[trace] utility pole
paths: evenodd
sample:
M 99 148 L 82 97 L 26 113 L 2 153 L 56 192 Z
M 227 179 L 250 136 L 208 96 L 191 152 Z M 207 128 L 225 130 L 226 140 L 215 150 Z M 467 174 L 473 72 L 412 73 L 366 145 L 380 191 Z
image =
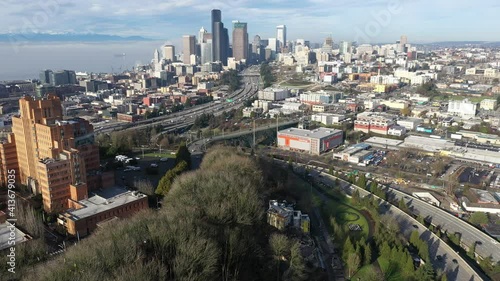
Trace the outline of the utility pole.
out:
M 256 138 L 255 125 L 255 118 L 253 121 L 253 148 L 255 149 L 256 142 Z

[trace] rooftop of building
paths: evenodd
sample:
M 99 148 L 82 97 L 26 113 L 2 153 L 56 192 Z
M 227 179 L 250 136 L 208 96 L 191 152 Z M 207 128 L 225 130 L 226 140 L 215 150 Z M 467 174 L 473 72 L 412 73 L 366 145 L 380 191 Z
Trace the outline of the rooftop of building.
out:
M 140 200 L 147 196 L 136 191 L 132 191 L 117 187 L 111 187 L 98 192 L 89 198 L 77 202 L 84 207 L 77 209 L 71 209 L 66 211 L 65 214 L 66 216 L 75 221 L 101 213 L 115 208 L 132 202 Z
M 293 206 L 290 205 L 285 202 L 287 201 L 282 201 L 284 202 L 280 203 L 276 200 L 270 200 L 269 202 L 269 206 L 268 213 L 274 213 L 276 214 L 284 217 L 292 215 L 293 217 L 293 213 L 294 211 Z
M 405 140 L 403 144 L 401 144 L 402 147 L 413 148 L 432 152 L 436 152 L 444 149 L 453 147 L 454 143 L 448 141 L 443 139 L 438 139 L 427 137 L 415 136 L 411 135 L 413 136 L 408 136 Z
M 294 135 L 302 137 L 318 138 L 318 139 L 330 136 L 330 135 L 335 134 L 342 132 L 341 130 L 326 128 L 321 127 L 313 130 L 300 129 L 296 128 L 291 128 L 279 131 L 280 134 L 285 134 Z
M 8 248 L 14 246 L 10 244 L 9 245 L 10 238 L 13 234 L 11 233 L 14 233 L 14 237 L 15 245 L 18 245 L 31 239 L 31 237 L 15 227 L 15 226 L 8 222 L 3 222 L 5 223 L 0 223 L 0 251 L 1 251 Z
M 398 146 L 404 142 L 400 140 L 390 139 L 391 138 L 374 137 L 368 138 L 370 139 L 365 140 L 366 143 L 379 145 L 386 145 L 392 147 Z

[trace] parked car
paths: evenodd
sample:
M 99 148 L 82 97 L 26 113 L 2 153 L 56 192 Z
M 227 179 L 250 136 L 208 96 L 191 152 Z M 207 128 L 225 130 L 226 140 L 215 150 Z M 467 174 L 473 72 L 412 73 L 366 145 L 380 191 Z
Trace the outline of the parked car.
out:
M 163 162 L 167 162 L 168 160 L 168 158 L 160 158 L 160 161 Z

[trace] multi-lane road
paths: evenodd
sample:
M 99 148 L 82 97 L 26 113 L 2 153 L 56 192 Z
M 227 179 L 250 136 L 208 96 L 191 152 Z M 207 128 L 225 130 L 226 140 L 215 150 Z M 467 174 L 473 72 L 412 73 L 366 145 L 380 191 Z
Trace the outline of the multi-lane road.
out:
M 222 112 L 241 107 L 242 104 L 247 100 L 255 96 L 258 90 L 259 78 L 258 73 L 254 67 L 250 67 L 241 73 L 243 88 L 236 91 L 226 96 L 225 99 L 230 99 L 234 101 L 230 102 L 222 101 L 220 102 L 214 101 L 187 109 L 168 115 L 148 119 L 132 123 L 119 122 L 103 124 L 100 128 L 95 130 L 96 133 L 109 133 L 113 131 L 130 130 L 136 130 L 148 128 L 158 125 L 165 127 L 165 131 L 172 130 L 169 128 L 174 128 L 176 129 L 186 127 L 193 124 L 195 119 L 200 115 L 205 113 L 222 114 Z
M 448 280 L 485 280 L 473 269 L 449 246 L 416 220 L 396 207 L 385 202 L 384 208 L 381 208 L 381 214 L 393 217 L 398 224 L 403 235 L 409 240 L 411 233 L 416 229 L 419 233 L 421 238 L 428 243 L 431 262 L 436 270 L 440 270 L 447 273 Z M 314 170 L 311 174 L 317 181 L 323 182 L 326 186 L 334 186 L 335 178 L 327 173 L 323 173 L 324 168 L 313 166 Z M 361 196 L 367 196 L 371 194 L 368 191 L 341 180 L 341 189 L 348 195 L 352 195 L 355 189 L 359 190 Z

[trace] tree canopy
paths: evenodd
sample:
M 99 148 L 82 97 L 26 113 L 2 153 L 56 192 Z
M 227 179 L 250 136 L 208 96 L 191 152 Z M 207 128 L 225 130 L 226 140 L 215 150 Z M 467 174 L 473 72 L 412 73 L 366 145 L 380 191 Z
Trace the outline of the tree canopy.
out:
M 25 272 L 25 280 L 204 280 L 265 280 L 272 274 L 270 269 L 264 265 L 270 260 L 264 254 L 270 243 L 263 232 L 264 224 L 263 216 L 265 203 L 261 195 L 266 192 L 262 179 L 262 172 L 253 160 L 227 149 L 217 150 L 207 154 L 207 163 L 202 163 L 203 169 L 184 174 L 175 180 L 161 210 L 157 211 L 146 211 L 126 220 L 120 221 L 97 232 L 56 258 L 54 262 L 41 264 L 34 269 Z M 302 273 L 300 259 L 296 255 L 297 251 L 291 246 L 290 251 L 291 257 L 290 276 L 300 277 Z

